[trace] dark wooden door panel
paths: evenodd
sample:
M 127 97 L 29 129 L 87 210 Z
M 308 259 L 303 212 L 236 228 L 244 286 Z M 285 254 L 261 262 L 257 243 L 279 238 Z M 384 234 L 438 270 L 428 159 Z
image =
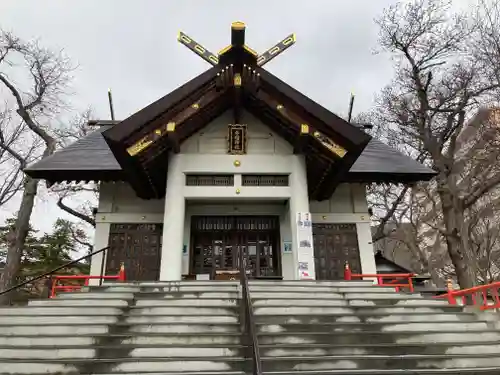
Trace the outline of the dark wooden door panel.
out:
M 335 224 L 313 223 L 313 232 L 316 280 L 343 280 L 345 263 L 347 261 L 352 269 L 353 273 L 361 273 L 361 266 L 356 226 L 355 224 Z
M 191 246 L 192 252 L 191 273 L 200 274 L 206 273 L 214 275 L 216 270 L 239 270 L 239 255 L 242 251 L 245 267 L 251 276 L 279 276 L 281 272 L 279 244 L 279 218 L 272 216 L 259 217 L 251 216 L 193 216 L 191 226 Z
M 163 224 L 111 224 L 109 239 L 109 248 L 107 252 L 106 263 L 106 274 L 113 274 L 117 273 L 123 261 L 125 265 L 126 279 L 132 281 L 154 281 L 159 279 L 161 252 L 162 232 Z

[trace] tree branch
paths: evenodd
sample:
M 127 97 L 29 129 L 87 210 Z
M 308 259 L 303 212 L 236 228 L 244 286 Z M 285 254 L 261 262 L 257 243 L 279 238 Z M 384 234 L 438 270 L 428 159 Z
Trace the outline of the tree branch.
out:
M 89 224 L 93 227 L 95 228 L 96 224 L 95 219 L 92 218 L 84 214 L 79 212 L 68 206 L 63 202 L 64 197 L 60 197 L 57 202 L 57 206 L 61 209 L 70 214 L 85 222 Z

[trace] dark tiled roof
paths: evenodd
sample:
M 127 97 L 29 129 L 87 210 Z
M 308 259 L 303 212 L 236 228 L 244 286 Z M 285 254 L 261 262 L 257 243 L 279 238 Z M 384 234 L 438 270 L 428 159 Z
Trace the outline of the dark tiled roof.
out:
M 60 150 L 48 157 L 27 168 L 26 172 L 37 170 L 105 170 L 121 170 L 120 166 L 112 154 L 101 133 L 110 126 L 101 126 L 95 131 L 65 148 Z
M 112 126 L 105 125 L 82 139 L 29 167 L 25 170 L 27 174 L 37 178 L 48 178 L 44 176 L 46 172 L 85 171 L 91 172 L 96 171 L 120 171 L 121 167 L 110 150 L 101 133 Z M 412 181 L 425 180 L 432 177 L 433 171 L 380 141 L 372 139 L 350 170 L 349 176 L 359 180 L 368 181 L 388 180 L 397 181 Z
M 372 138 L 360 156 L 351 168 L 349 173 L 366 173 L 397 174 L 429 174 L 433 175 L 435 173 L 432 170 L 395 149 L 376 139 Z

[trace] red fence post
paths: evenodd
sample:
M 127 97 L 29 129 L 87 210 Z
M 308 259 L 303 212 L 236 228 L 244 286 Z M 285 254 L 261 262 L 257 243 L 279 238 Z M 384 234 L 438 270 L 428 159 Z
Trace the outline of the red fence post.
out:
M 455 305 L 457 304 L 456 299 L 453 292 L 454 292 L 452 280 L 448 278 L 447 283 L 447 295 L 448 301 L 451 305 Z
M 349 264 L 346 260 L 345 264 L 344 275 L 344 280 L 350 281 L 351 279 L 352 281 L 352 272 L 349 266 Z
M 118 281 L 123 282 L 125 282 L 126 278 L 125 273 L 125 269 L 124 262 L 122 262 L 121 265 L 118 277 Z

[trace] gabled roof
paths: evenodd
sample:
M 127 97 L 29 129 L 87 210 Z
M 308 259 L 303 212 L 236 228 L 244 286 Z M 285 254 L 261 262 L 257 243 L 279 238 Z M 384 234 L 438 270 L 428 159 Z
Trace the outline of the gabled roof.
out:
M 364 150 L 370 143 L 371 137 L 361 129 L 349 123 L 291 87 L 261 67 L 296 42 L 293 33 L 260 56 L 245 44 L 245 24 L 236 21 L 231 27 L 231 44 L 222 50 L 217 57 L 183 33 L 179 33 L 179 41 L 213 66 L 205 72 L 114 126 L 108 128 L 94 136 L 101 147 L 103 136 L 113 157 L 105 168 L 98 170 L 99 161 L 74 162 L 83 164 L 79 170 L 87 176 L 93 174 L 101 176 L 106 170 L 113 171 L 113 177 L 127 180 L 141 198 L 161 198 L 165 193 L 169 152 L 180 152 L 180 144 L 207 125 L 214 118 L 231 108 L 233 115 L 233 124 L 240 124 L 242 110 L 246 109 L 283 138 L 293 145 L 295 152 L 305 155 L 310 199 L 320 200 L 328 199 L 339 183 L 350 179 L 352 165 L 370 163 L 369 159 L 358 161 Z M 58 160 L 80 157 L 71 153 L 86 145 L 84 140 L 71 149 L 63 151 L 25 171 L 31 175 L 52 180 L 71 179 L 77 174 L 67 167 L 68 160 Z M 377 174 L 366 176 L 366 171 L 358 166 L 357 180 L 381 178 Z M 420 170 L 419 179 L 430 177 L 429 170 Z M 413 162 L 406 160 L 406 166 L 398 162 L 402 170 Z M 49 176 L 49 165 L 56 166 L 51 171 Z M 408 177 L 408 173 L 403 173 L 398 177 Z M 375 147 L 383 147 L 376 143 Z

